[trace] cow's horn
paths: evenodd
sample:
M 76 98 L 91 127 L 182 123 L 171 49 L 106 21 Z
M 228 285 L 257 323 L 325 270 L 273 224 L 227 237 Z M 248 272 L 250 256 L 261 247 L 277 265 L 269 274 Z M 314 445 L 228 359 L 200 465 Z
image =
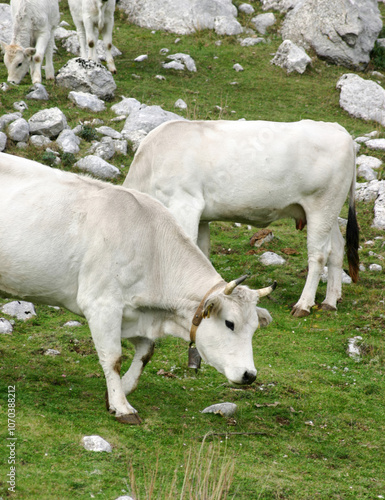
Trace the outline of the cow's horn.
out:
M 241 283 L 247 278 L 249 277 L 249 274 L 246 274 L 237 279 L 230 282 L 226 285 L 224 292 L 225 295 L 230 295 L 235 288 L 237 286 Z
M 260 298 L 270 294 L 273 290 L 274 291 L 277 285 L 277 283 L 275 280 L 274 282 L 271 286 L 267 287 L 257 290 L 258 293 Z

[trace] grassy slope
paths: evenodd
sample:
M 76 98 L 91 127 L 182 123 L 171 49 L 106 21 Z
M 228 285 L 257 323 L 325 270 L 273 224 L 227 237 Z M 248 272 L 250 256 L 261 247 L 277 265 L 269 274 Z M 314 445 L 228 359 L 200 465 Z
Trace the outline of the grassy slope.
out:
M 235 465 L 230 495 L 240 499 L 340 499 L 375 498 L 385 494 L 384 469 L 384 312 L 384 274 L 363 273 L 358 285 L 344 287 L 344 299 L 336 313 L 326 313 L 316 310 L 307 319 L 293 319 L 288 312 L 300 294 L 305 280 L 306 260 L 306 234 L 297 232 L 292 221 L 279 221 L 272 226 L 276 238 L 262 250 L 273 250 L 288 258 L 284 268 L 263 268 L 249 246 L 250 230 L 219 223 L 213 225 L 212 262 L 227 280 L 251 270 L 250 287 L 261 287 L 275 279 L 280 283 L 273 297 L 262 301 L 275 320 L 267 329 L 259 330 L 254 338 L 255 360 L 259 372 L 256 384 L 244 390 L 233 390 L 213 368 L 206 366 L 196 375 L 187 369 L 187 345 L 173 338 L 159 341 L 153 361 L 146 368 L 137 391 L 128 398 L 145 421 L 139 428 L 117 424 L 104 408 L 105 383 L 86 324 L 79 329 L 63 328 L 65 321 L 76 318 L 71 313 L 38 306 L 38 318 L 25 323 L 17 321 L 13 335 L 0 338 L 1 372 L 1 442 L 6 443 L 6 409 L 7 385 L 17 385 L 17 498 L 114 498 L 130 490 L 130 470 L 134 471 L 141 499 L 151 498 L 150 472 L 158 458 L 155 498 L 167 498 L 175 473 L 177 485 L 170 498 L 179 497 L 189 450 L 196 456 L 206 433 L 220 433 L 206 438 L 204 449 L 214 440 L 217 465 L 226 457 Z M 290 75 L 269 63 L 281 40 L 273 29 L 267 37 L 268 43 L 244 49 L 232 37 L 219 37 L 209 31 L 185 37 L 175 46 L 176 35 L 145 30 L 129 25 L 120 13 L 116 14 L 115 43 L 124 54 L 116 60 L 118 71 L 115 103 L 123 95 L 173 111 L 174 102 L 181 97 L 190 105 L 185 115 L 193 119 L 242 118 L 287 121 L 309 118 L 342 123 L 355 136 L 382 127 L 351 118 L 339 107 L 336 80 L 348 70 L 316 60 L 304 75 Z M 46 85 L 52 99 L 46 103 L 28 102 L 27 118 L 41 108 L 57 106 L 64 110 L 71 126 L 95 116 L 72 106 L 66 92 L 50 84 Z M 189 53 L 197 63 L 197 74 L 186 74 L 161 69 L 160 48 Z M 88 453 L 79 445 L 82 435 L 99 433 L 115 447 L 111 454 Z M 234 401 L 240 407 L 234 420 L 199 413 L 207 405 L 221 401 Z M 372 206 L 358 204 L 358 214 L 363 242 L 384 234 L 371 228 Z M 23 84 L 1 95 L 0 114 L 12 111 L 12 102 L 23 99 L 30 85 L 27 77 Z M 345 353 L 348 337 L 362 335 L 366 354 L 361 363 L 355 363 Z M 381 240 L 376 240 L 375 248 L 362 248 L 361 259 L 364 263 L 379 262 L 368 250 L 384 255 Z M 7 449 L 2 445 L 0 463 L 5 464 L 0 480 L 0 493 L 6 498 Z M 30 149 L 21 152 L 10 144 L 8 152 L 40 159 L 42 152 Z M 114 158 L 113 163 L 127 171 L 133 155 Z M 57 70 L 69 57 L 60 47 L 54 63 Z M 47 347 L 61 350 L 61 355 L 53 358 L 41 354 Z M 146 52 L 150 58 L 139 65 L 132 59 Z M 321 283 L 316 300 L 322 301 L 327 285 Z M 66 2 L 61 2 L 62 17 L 70 21 Z M 246 71 L 237 73 L 231 68 L 237 61 Z M 108 111 L 99 115 L 107 123 L 114 115 Z M 6 79 L 5 67 L 0 64 L 0 82 Z M 287 256 L 281 249 L 293 248 L 298 253 Z M 166 74 L 166 81 L 155 80 L 155 74 Z M 161 368 L 175 377 L 156 375 Z M 255 406 L 276 402 L 278 406 Z M 132 351 L 127 350 L 126 368 Z

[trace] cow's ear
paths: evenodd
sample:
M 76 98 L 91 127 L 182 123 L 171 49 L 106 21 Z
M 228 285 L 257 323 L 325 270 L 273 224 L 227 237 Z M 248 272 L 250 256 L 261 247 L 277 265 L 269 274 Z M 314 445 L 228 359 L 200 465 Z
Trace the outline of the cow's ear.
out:
M 24 55 L 28 57 L 32 57 L 36 52 L 36 49 L 32 47 L 31 47 L 24 49 Z
M 270 314 L 266 309 L 258 307 L 256 307 L 258 317 L 260 326 L 263 327 L 267 326 L 271 321 L 272 323 L 272 318 Z
M 205 318 L 209 318 L 214 308 L 219 309 L 221 303 L 219 295 L 215 294 L 211 295 L 206 299 L 202 313 L 202 317 Z
M 6 51 L 7 45 L 4 41 L 0 40 L 1 50 L 4 54 Z

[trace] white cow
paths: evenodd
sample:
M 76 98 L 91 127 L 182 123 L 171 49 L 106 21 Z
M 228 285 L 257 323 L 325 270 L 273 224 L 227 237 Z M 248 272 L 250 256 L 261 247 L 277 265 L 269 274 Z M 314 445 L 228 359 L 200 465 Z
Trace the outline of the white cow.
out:
M 338 216 L 349 192 L 350 194 L 349 221 L 347 228 L 347 252 L 351 278 L 356 282 L 358 275 L 358 227 L 356 219 L 354 199 L 355 185 L 355 152 L 353 142 L 346 130 L 337 124 L 305 120 L 292 123 L 280 123 L 260 121 L 169 121 L 154 129 L 141 143 L 132 163 L 124 185 L 149 194 L 161 201 L 172 213 L 185 230 L 207 255 L 209 251 L 209 222 L 214 220 L 242 222 L 263 228 L 279 218 L 295 218 L 297 229 L 302 229 L 307 222 L 308 272 L 306 283 L 300 298 L 291 313 L 299 317 L 308 315 L 315 302 L 316 291 L 324 265 L 328 264 L 328 284 L 323 309 L 335 311 L 337 302 L 341 297 L 341 277 L 344 247 L 344 242 L 338 226 Z
M 54 45 L 54 31 L 60 20 L 60 16 L 58 4 L 58 0 L 11 0 L 11 7 L 13 26 L 13 31 L 11 43 L 9 45 L 1 40 L 1 46 L 4 53 L 4 62 L 8 71 L 8 81 L 15 84 L 19 84 L 30 68 L 32 84 L 41 83 L 41 67 L 45 56 L 45 72 L 47 80 L 54 79 L 53 53 Z
M 111 51 L 112 47 L 112 34 L 114 23 L 115 0 L 68 0 L 68 2 L 73 20 L 77 30 L 80 46 L 81 57 L 84 59 L 90 59 L 99 63 L 96 49 L 99 33 L 102 35 L 106 53 L 106 57 L 107 67 L 110 72 L 116 73 L 116 69 Z
M 61 306 L 87 319 L 107 384 L 109 410 L 123 423 L 140 423 L 136 410 L 127 402 L 126 395 L 135 389 L 143 369 L 152 356 L 156 339 L 167 334 L 194 341 L 202 357 L 235 384 L 251 384 L 256 378 L 252 349 L 252 337 L 259 323 L 264 326 L 272 320 L 267 310 L 255 306 L 259 298 L 272 290 L 273 286 L 256 291 L 239 285 L 240 280 L 227 284 L 215 270 L 206 257 L 184 233 L 169 212 L 160 202 L 143 193 L 44 166 L 31 161 L 0 152 L 0 293 L 42 303 Z M 136 349 L 131 366 L 121 380 L 120 373 L 122 356 L 121 337 L 128 338 Z

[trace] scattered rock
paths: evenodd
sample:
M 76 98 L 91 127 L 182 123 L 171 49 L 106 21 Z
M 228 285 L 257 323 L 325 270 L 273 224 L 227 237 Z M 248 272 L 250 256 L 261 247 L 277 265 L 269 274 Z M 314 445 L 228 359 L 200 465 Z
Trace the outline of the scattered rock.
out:
M 175 102 L 174 107 L 176 108 L 184 110 L 188 108 L 187 104 L 183 99 L 179 99 Z
M 107 162 L 98 156 L 94 155 L 88 155 L 76 162 L 74 166 L 79 169 L 90 173 L 99 178 L 108 180 L 117 178 L 120 174 L 119 169 L 112 165 Z
M 35 134 L 42 135 L 46 136 L 50 138 L 54 138 L 58 136 L 62 131 L 68 127 L 66 118 L 62 111 L 59 108 L 55 107 L 54 108 L 44 109 L 34 114 L 28 121 L 31 134 Z
M 353 360 L 357 362 L 361 361 L 361 350 L 359 345 L 362 340 L 362 336 L 357 336 L 352 338 L 348 339 L 348 344 L 347 353 Z
M 63 327 L 79 327 L 83 325 L 78 321 L 72 320 L 73 321 L 69 321 L 64 324 Z
M 79 151 L 80 138 L 75 135 L 73 131 L 69 129 L 64 129 L 59 135 L 56 141 L 59 147 L 64 153 L 68 153 L 77 154 Z
M 7 137 L 5 133 L 4 132 L 0 132 L 0 152 L 4 151 L 5 150 L 7 141 Z
M 33 304 L 29 302 L 23 301 L 12 301 L 2 306 L 0 310 L 4 313 L 9 315 L 15 317 L 20 320 L 27 320 L 31 318 L 36 315 L 35 309 Z
M 0 334 L 11 334 L 13 331 L 12 323 L 4 318 L 0 318 Z
M 112 448 L 110 444 L 105 440 L 101 437 L 97 435 L 92 435 L 90 436 L 84 436 L 82 439 L 82 443 L 85 449 L 89 451 L 104 452 L 112 452 Z
M 113 98 L 116 87 L 112 74 L 102 65 L 94 61 L 79 58 L 70 59 L 59 71 L 56 77 L 56 83 L 60 86 L 74 91 L 83 92 L 88 92 L 95 95 L 100 98 L 107 100 Z
M 352 280 L 350 276 L 343 270 L 342 271 L 342 284 L 351 284 L 352 282 Z M 320 278 L 322 282 L 326 283 L 328 280 L 328 268 L 329 267 L 325 266 Z
M 271 63 L 279 66 L 287 70 L 287 74 L 295 71 L 301 74 L 307 69 L 307 65 L 311 63 L 311 58 L 308 56 L 303 48 L 299 47 L 289 40 L 285 40 L 279 47 L 274 57 L 271 61 Z
M 260 43 L 266 43 L 266 41 L 264 38 L 260 37 L 247 37 L 249 38 L 242 39 L 240 43 L 241 46 L 254 46 Z
M 22 113 L 24 111 L 27 109 L 28 109 L 28 105 L 23 101 L 21 101 L 13 103 L 13 108 Z
M 374 263 L 369 265 L 369 270 L 375 272 L 381 272 L 382 270 L 382 266 L 378 264 L 377 264 Z
M 225 417 L 230 417 L 234 415 L 237 410 L 237 405 L 233 403 L 225 402 L 223 403 L 215 404 L 208 407 L 204 409 L 201 413 L 211 413 L 218 414 Z
M 42 100 L 49 100 L 49 95 L 44 86 L 40 83 L 35 83 L 26 96 L 27 99 Z
M 267 13 L 265 14 L 260 14 L 255 17 L 251 19 L 251 22 L 254 26 L 256 30 L 260 33 L 264 35 L 266 32 L 267 28 L 275 24 L 276 20 L 275 15 L 272 13 Z
M 20 118 L 10 123 L 8 127 L 7 134 L 10 139 L 15 142 L 26 142 L 29 138 L 29 133 L 30 131 L 28 122 L 24 118 Z
M 266 243 L 270 242 L 274 237 L 272 230 L 268 229 L 263 229 L 259 231 L 255 233 L 254 233 L 250 240 L 250 245 L 258 248 L 259 247 Z
M 102 135 L 110 137 L 114 139 L 120 139 L 122 138 L 122 134 L 114 129 L 110 127 L 106 126 L 100 126 L 102 127 L 97 127 L 95 130 Z
M 238 72 L 243 71 L 244 71 L 244 68 L 238 63 L 237 63 L 233 65 L 233 69 Z
M 105 105 L 104 101 L 100 99 L 96 96 L 90 93 L 86 92 L 82 92 L 70 91 L 68 97 L 71 101 L 75 103 L 78 107 L 82 109 L 86 109 L 95 112 L 100 112 L 105 110 Z
M 378 84 L 370 80 L 366 80 L 355 74 L 344 74 L 338 81 L 336 87 L 341 90 L 340 95 L 340 106 L 352 116 L 358 118 L 376 121 L 384 126 L 385 124 L 385 90 Z
M 60 351 L 53 349 L 47 349 L 44 353 L 44 355 L 52 356 L 56 356 L 61 354 Z
M 246 3 L 242 3 L 244 4 L 239 5 L 238 9 L 239 11 L 249 15 L 254 13 L 255 11 L 255 10 L 252 6 L 252 5 Z
M 118 103 L 111 106 L 111 111 L 112 111 L 117 115 L 121 116 L 122 115 L 127 116 L 129 115 L 133 112 L 138 110 L 142 107 L 146 107 L 146 105 L 141 104 L 137 99 L 133 98 L 127 98 L 122 96 L 122 100 Z
M 284 258 L 273 252 L 264 252 L 260 257 L 260 262 L 264 265 L 268 266 L 269 265 L 282 265 L 286 262 Z

